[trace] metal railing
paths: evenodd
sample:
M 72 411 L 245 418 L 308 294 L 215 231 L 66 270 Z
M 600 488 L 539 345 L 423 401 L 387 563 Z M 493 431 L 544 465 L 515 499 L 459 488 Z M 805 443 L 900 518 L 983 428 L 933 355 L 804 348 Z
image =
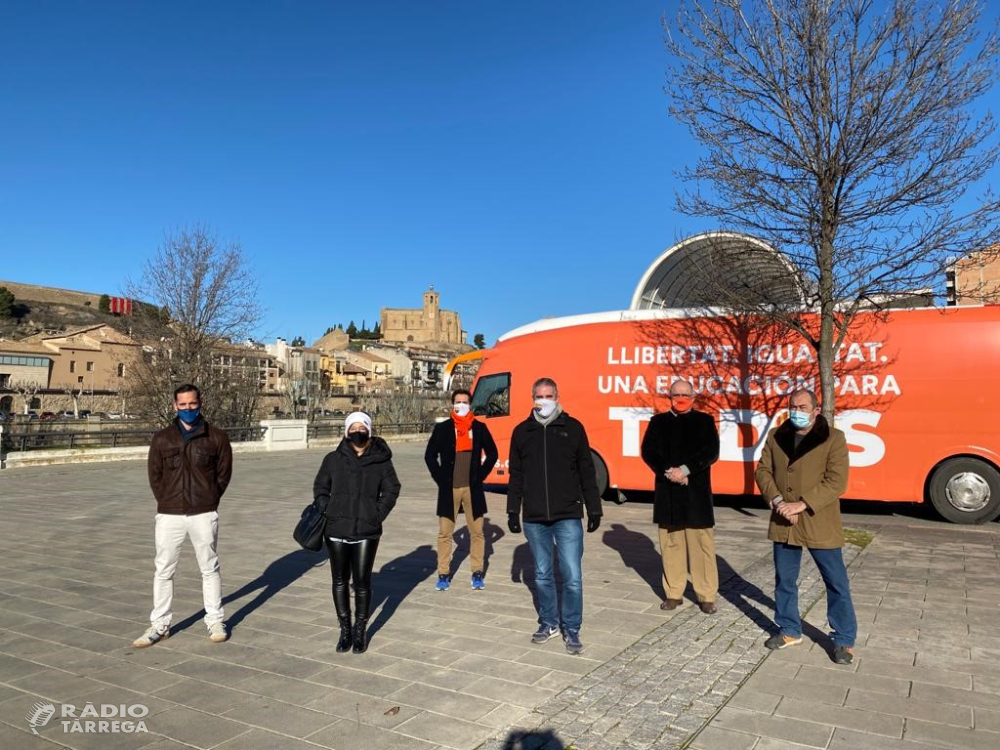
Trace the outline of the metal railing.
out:
M 85 431 L 45 431 L 9 432 L 5 428 L 2 433 L 2 453 L 32 451 L 33 450 L 134 447 L 149 445 L 156 428 L 145 429 Z M 232 442 L 252 442 L 262 440 L 266 431 L 266 427 L 254 426 L 224 428 Z
M 417 422 L 385 423 L 374 422 L 374 431 L 376 435 L 385 437 L 393 435 L 410 434 L 429 434 L 435 425 L 435 421 L 425 420 Z M 313 422 L 307 427 L 309 439 L 338 438 L 342 437 L 344 433 L 344 421 L 338 420 L 334 422 Z

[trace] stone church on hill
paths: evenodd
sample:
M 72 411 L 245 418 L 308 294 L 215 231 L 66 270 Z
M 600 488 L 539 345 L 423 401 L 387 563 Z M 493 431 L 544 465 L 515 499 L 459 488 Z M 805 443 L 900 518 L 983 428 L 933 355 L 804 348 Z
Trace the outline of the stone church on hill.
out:
M 454 311 L 440 309 L 440 296 L 433 286 L 423 294 L 423 308 L 419 309 L 382 308 L 380 325 L 383 342 L 389 343 L 416 344 L 446 344 L 459 345 L 466 344 L 466 331 L 462 330 L 459 314 Z

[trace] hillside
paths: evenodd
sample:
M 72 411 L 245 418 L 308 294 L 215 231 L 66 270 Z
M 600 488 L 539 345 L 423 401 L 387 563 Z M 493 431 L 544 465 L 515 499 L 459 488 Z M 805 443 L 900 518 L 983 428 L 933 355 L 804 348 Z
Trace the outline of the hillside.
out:
M 10 281 L 0 280 L 0 287 L 6 287 L 15 297 L 14 317 L 10 319 L 0 319 L 0 337 L 18 339 L 44 331 L 59 331 L 99 323 L 117 324 L 121 319 L 100 311 L 98 307 L 101 294 L 33 285 Z

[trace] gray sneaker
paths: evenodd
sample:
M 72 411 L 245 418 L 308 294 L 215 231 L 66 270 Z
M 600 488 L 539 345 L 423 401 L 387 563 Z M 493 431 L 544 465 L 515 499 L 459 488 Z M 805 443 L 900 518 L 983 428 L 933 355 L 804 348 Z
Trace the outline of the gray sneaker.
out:
M 225 642 L 229 636 L 225 625 L 222 621 L 211 624 L 208 629 L 209 636 L 209 640 L 214 643 L 218 643 Z
M 578 631 L 566 630 L 562 634 L 566 649 L 569 654 L 577 655 L 583 652 L 584 646 L 580 640 Z
M 560 631 L 558 627 L 547 626 L 543 624 L 538 629 L 531 637 L 531 642 L 538 644 L 544 643 L 560 634 Z
M 146 648 L 168 638 L 170 634 L 169 629 L 165 631 L 161 631 L 155 626 L 150 626 L 140 637 L 133 641 L 132 646 L 135 648 Z

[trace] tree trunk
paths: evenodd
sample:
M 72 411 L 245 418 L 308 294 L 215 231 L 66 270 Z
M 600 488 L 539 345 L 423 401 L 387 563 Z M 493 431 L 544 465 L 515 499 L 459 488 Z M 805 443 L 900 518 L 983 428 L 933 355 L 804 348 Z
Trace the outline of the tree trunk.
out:
M 822 412 L 832 425 L 835 408 L 835 397 L 834 364 L 835 358 L 834 335 L 834 320 L 836 300 L 834 290 L 833 245 L 831 227 L 827 225 L 821 235 L 819 253 L 819 275 L 820 331 L 818 356 L 819 360 Z

